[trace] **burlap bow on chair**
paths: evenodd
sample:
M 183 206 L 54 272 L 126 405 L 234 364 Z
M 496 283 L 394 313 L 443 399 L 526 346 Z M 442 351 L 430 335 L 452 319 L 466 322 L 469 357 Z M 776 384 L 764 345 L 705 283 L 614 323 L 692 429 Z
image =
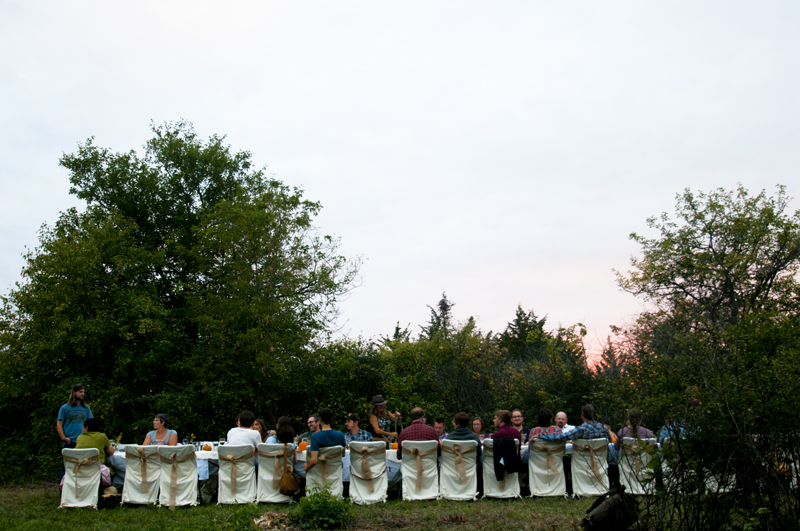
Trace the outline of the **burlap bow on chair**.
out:
M 589 452 L 590 456 L 590 463 L 592 471 L 598 483 L 602 485 L 604 482 L 598 468 L 594 447 L 587 443 L 585 443 L 581 446 L 573 443 L 573 451 L 581 452 Z
M 288 456 L 292 454 L 293 450 L 290 452 L 285 448 L 274 454 L 260 451 L 258 451 L 258 455 L 265 458 L 274 458 L 273 477 L 273 489 L 279 489 L 281 476 L 286 465 Z M 281 464 L 281 458 L 283 458 L 283 464 Z
M 425 452 L 421 452 L 419 448 L 415 447 L 410 449 L 409 450 L 410 455 L 414 456 L 416 461 L 416 476 L 415 491 L 418 492 L 422 489 L 423 476 L 423 472 L 422 457 L 438 451 L 438 446 Z
M 351 470 L 351 475 L 352 475 L 367 482 L 367 487 L 370 494 L 374 493 L 373 479 L 374 479 L 369 461 L 369 456 L 373 456 L 381 454 L 385 455 L 386 452 L 385 448 L 378 448 L 370 449 L 365 447 L 360 449 L 354 446 L 350 447 L 351 452 L 355 453 L 361 456 L 361 476 L 357 475 Z M 385 458 L 384 460 L 384 472 L 385 470 Z
M 635 465 L 635 473 L 638 478 L 641 466 L 641 452 L 644 451 L 645 447 L 639 446 L 638 442 L 633 444 L 623 447 L 623 452 L 627 453 L 629 451 L 634 453 Z
M 89 465 L 95 463 L 99 461 L 99 456 L 94 456 L 82 459 L 79 459 L 68 456 L 63 456 L 64 461 L 71 463 L 74 463 L 73 472 L 75 479 L 75 497 L 79 499 L 78 473 L 83 465 Z
M 147 464 L 147 459 L 158 459 L 158 452 L 145 453 L 145 448 L 141 447 L 134 448 L 131 446 L 126 447 L 125 455 L 126 459 L 136 460 L 140 461 L 142 484 L 142 493 L 146 495 L 149 491 Z
M 231 475 L 231 496 L 235 498 L 237 493 L 237 485 L 238 463 L 243 462 L 251 458 L 251 455 L 246 455 L 235 457 L 229 454 L 227 455 L 223 455 L 219 454 L 219 460 L 223 461 L 232 462 Z
M 467 485 L 467 480 L 465 466 L 463 460 L 463 454 L 471 453 L 477 451 L 477 445 L 463 451 L 460 443 L 454 443 L 452 447 L 442 444 L 442 450 L 443 452 L 455 454 L 455 464 L 459 474 L 462 485 Z
M 169 509 L 174 510 L 176 503 L 177 478 L 178 464 L 184 462 L 191 460 L 195 460 L 195 453 L 193 452 L 180 458 L 177 457 L 177 452 L 172 452 L 168 458 L 159 454 L 160 461 L 171 465 L 170 487 L 169 502 Z
M 553 455 L 564 451 L 567 445 L 563 444 L 556 447 L 552 447 L 545 445 L 535 445 L 531 444 L 529 447 L 531 451 L 534 451 L 542 453 L 546 453 L 547 464 L 551 472 L 554 479 L 560 475 L 553 459 Z

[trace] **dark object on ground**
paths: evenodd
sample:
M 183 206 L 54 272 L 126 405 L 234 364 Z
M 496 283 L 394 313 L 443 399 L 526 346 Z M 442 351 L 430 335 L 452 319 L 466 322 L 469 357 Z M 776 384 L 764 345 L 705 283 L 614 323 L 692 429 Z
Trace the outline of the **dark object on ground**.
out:
M 586 516 L 580 520 L 581 528 L 585 530 L 602 531 L 610 531 L 625 530 L 638 521 L 639 512 L 638 503 L 633 496 L 624 492 L 624 486 L 621 485 L 617 488 L 611 489 L 607 494 L 600 496 L 586 512 Z

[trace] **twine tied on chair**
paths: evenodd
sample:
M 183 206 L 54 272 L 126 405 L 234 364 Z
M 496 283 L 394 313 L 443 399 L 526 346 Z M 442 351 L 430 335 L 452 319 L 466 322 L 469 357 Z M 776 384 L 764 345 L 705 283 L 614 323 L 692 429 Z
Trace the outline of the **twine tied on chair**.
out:
M 553 478 L 558 478 L 560 475 L 554 461 L 553 456 L 554 454 L 565 451 L 566 444 L 562 444 L 556 447 L 552 447 L 545 445 L 535 445 L 531 444 L 529 447 L 531 451 L 534 451 L 542 453 L 546 453 L 547 465 L 550 470 L 551 470 Z
M 635 465 L 634 467 L 636 476 L 638 477 L 640 472 L 641 464 L 641 452 L 645 450 L 645 448 L 638 445 L 638 442 L 627 446 L 623 446 L 623 451 L 625 454 L 629 450 L 635 453 Z
M 273 485 L 273 489 L 279 489 L 281 477 L 283 473 L 284 466 L 288 464 L 287 460 L 289 453 L 286 447 L 288 445 L 284 444 L 284 449 L 274 454 L 258 451 L 258 455 L 265 458 L 274 458 L 273 477 L 272 481 Z M 280 459 L 282 456 L 284 465 L 281 465 Z
M 142 494 L 148 494 L 149 490 L 147 466 L 147 459 L 158 459 L 158 452 L 145 453 L 145 447 L 136 447 L 134 452 L 132 446 L 126 447 L 125 455 L 126 459 L 139 460 L 141 469 L 142 485 Z
M 422 453 L 418 447 L 411 448 L 409 451 L 411 455 L 415 457 L 416 461 L 416 476 L 415 491 L 418 492 L 422 489 L 423 476 L 423 472 L 422 457 L 438 451 L 438 446 Z
M 244 455 L 236 457 L 230 454 L 224 455 L 219 454 L 219 460 L 223 461 L 232 462 L 231 475 L 231 496 L 235 498 L 237 493 L 237 485 L 238 463 L 243 462 L 251 458 L 251 455 Z
M 367 487 L 370 494 L 374 493 L 373 479 L 374 479 L 369 461 L 369 456 L 383 454 L 387 453 L 386 452 L 385 448 L 378 448 L 370 449 L 365 447 L 360 449 L 351 445 L 350 450 L 355 453 L 361 456 L 361 476 L 356 475 L 351 470 L 351 475 L 354 475 L 358 478 L 367 482 Z
M 79 499 L 78 473 L 83 465 L 89 465 L 95 463 L 99 461 L 99 456 L 94 456 L 82 459 L 79 459 L 68 456 L 63 456 L 64 461 L 71 463 L 74 463 L 73 472 L 75 479 L 75 497 Z
M 582 446 L 578 445 L 573 442 L 573 451 L 584 452 L 590 452 L 590 463 L 592 471 L 596 479 L 599 484 L 603 484 L 604 482 L 598 468 L 594 447 L 588 443 L 584 443 Z
M 192 452 L 180 458 L 177 457 L 177 452 L 171 452 L 168 458 L 160 454 L 159 455 L 160 460 L 165 463 L 171 464 L 170 486 L 169 501 L 169 509 L 174 510 L 176 503 L 177 477 L 178 469 L 178 463 L 180 463 L 195 459 L 195 453 Z
M 454 443 L 452 447 L 442 444 L 442 450 L 443 452 L 455 454 L 455 464 L 459 474 L 462 485 L 467 485 L 467 479 L 465 467 L 463 460 L 463 454 L 471 453 L 477 451 L 477 445 L 463 451 L 460 443 Z

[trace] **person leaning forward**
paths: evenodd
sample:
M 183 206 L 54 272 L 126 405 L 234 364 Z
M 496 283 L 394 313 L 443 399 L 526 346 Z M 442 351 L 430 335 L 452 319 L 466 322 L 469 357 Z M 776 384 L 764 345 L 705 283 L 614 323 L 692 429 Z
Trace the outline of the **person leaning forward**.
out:
M 334 415 L 332 410 L 328 408 L 322 408 L 319 412 L 319 416 L 321 425 L 321 429 L 311 436 L 307 462 L 304 465 L 304 470 L 307 471 L 314 467 L 318 463 L 319 449 L 327 447 L 339 446 L 343 447 L 342 454 L 344 458 L 346 443 L 345 438 L 341 431 L 332 430 L 330 425 Z
M 402 445 L 403 441 L 425 441 L 430 440 L 439 442 L 439 437 L 436 431 L 431 427 L 425 424 L 426 418 L 423 408 L 413 408 L 410 414 L 411 424 L 401 432 L 398 439 L 397 458 L 402 460 Z

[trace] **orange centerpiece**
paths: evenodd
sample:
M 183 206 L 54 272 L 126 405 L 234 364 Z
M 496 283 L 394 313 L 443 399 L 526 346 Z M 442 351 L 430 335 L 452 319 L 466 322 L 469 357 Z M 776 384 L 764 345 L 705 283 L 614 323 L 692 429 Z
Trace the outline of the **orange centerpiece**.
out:
M 396 450 L 398 448 L 398 444 L 397 442 L 393 442 L 392 445 L 392 449 Z
M 301 451 L 301 452 L 306 450 L 307 446 L 306 442 L 305 441 L 301 441 L 298 446 L 298 450 Z

